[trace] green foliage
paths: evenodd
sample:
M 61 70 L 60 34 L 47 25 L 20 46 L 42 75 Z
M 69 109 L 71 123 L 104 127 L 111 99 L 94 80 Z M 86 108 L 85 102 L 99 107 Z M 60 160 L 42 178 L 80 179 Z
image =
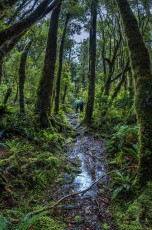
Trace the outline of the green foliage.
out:
M 47 216 L 42 216 L 44 217 L 39 218 L 35 224 L 34 225 L 34 229 L 37 230 L 41 229 L 46 230 L 64 230 L 66 226 L 66 225 L 59 220 L 55 220 Z
M 123 230 L 131 230 L 135 229 L 138 230 L 147 229 L 151 229 L 152 223 L 151 221 L 152 217 L 152 207 L 151 194 L 152 196 L 151 184 L 149 184 L 143 191 L 141 195 L 140 195 L 132 202 L 128 202 L 126 199 L 126 203 L 122 200 L 121 200 L 119 205 L 117 202 L 116 207 L 117 211 L 115 213 L 115 218 L 117 223 L 118 229 Z M 123 205 L 122 203 L 123 201 Z
M 44 211 L 46 212 L 43 212 L 39 214 L 35 215 L 31 217 L 31 214 L 30 213 L 25 216 L 19 223 L 16 227 L 16 229 L 14 230 L 26 230 L 30 228 L 32 226 L 33 226 L 36 221 L 41 217 L 47 214 L 49 212 Z
M 111 185 L 112 186 L 116 187 L 114 191 L 113 192 L 111 200 L 112 198 L 112 200 L 116 198 L 120 192 L 125 192 L 130 190 L 131 184 L 131 175 L 130 177 L 129 172 L 127 172 L 127 176 L 126 174 L 125 176 L 126 172 L 124 173 L 119 172 L 121 171 L 115 171 L 114 170 L 115 174 L 113 177 L 113 181 Z
M 68 124 L 67 117 L 66 119 L 65 112 L 64 111 L 60 109 L 58 112 L 58 113 L 56 117 L 58 120 L 64 124 L 64 123 L 67 124 Z
M 65 228 L 65 224 L 64 224 L 60 221 L 59 220 L 55 220 L 45 215 L 49 212 L 47 211 L 43 212 L 40 212 L 42 213 L 31 216 L 31 213 L 29 213 L 23 218 L 22 218 L 16 226 L 10 221 L 8 221 L 1 213 L 0 216 L 0 229 L 3 230 L 13 230 L 11 229 L 18 230 L 27 230 L 31 227 L 32 227 L 33 225 L 34 229 L 39 230 L 40 228 L 44 230 L 44 229 L 57 230 L 62 230 Z
M 115 127 L 115 132 L 110 140 L 109 142 L 108 140 L 108 147 L 107 145 L 108 151 L 115 160 L 115 161 L 118 165 L 122 163 L 122 160 L 125 160 L 125 157 L 130 157 L 136 162 L 138 162 L 139 158 L 139 155 L 137 151 L 138 129 L 139 130 L 138 126 L 120 126 L 120 125 Z
M 9 230 L 9 228 L 10 222 L 4 217 L 3 216 L 0 212 L 0 229 L 3 230 Z
M 54 183 L 59 172 L 63 168 L 65 171 L 64 166 L 65 156 L 61 150 L 65 143 L 65 139 L 63 134 L 59 134 L 49 129 L 44 131 L 39 129 L 39 127 L 36 123 L 32 113 L 27 116 L 23 117 L 16 113 L 12 113 L 4 117 L 1 121 L 1 126 L 4 131 L 2 142 L 2 149 L 3 151 L 0 158 L 0 180 L 2 196 L 1 197 L 1 202 L 5 201 L 9 195 L 9 199 L 12 203 L 16 200 L 13 210 L 9 210 L 9 204 L 5 211 L 8 215 L 14 218 L 19 218 L 19 215 L 22 219 L 24 213 L 30 212 L 32 207 L 41 203 L 41 198 L 47 190 L 46 188 L 50 188 Z M 34 221 L 34 219 L 29 220 L 29 224 Z M 24 230 L 24 223 L 22 223 L 23 228 Z

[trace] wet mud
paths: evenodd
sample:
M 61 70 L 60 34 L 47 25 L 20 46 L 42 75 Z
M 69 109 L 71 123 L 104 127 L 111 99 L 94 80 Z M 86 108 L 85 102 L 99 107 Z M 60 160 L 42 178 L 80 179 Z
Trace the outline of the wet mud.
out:
M 67 177 L 67 183 L 65 183 L 59 188 L 55 190 L 53 196 L 60 198 L 64 196 L 77 191 L 81 191 L 88 188 L 95 181 L 100 177 L 106 173 L 107 166 L 106 153 L 105 154 L 106 146 L 106 140 L 99 140 L 95 136 L 87 134 L 87 133 L 84 127 L 79 125 L 78 118 L 80 114 L 72 114 L 68 116 L 69 121 L 75 130 L 76 130 L 77 136 L 74 142 L 69 144 L 67 147 L 66 152 L 68 156 L 68 160 L 73 167 L 73 171 L 75 175 L 75 177 L 72 182 L 73 183 L 68 183 L 68 174 Z M 110 178 L 104 177 L 99 183 L 93 186 L 90 190 L 83 194 L 78 195 L 67 199 L 63 202 L 60 208 L 60 213 L 63 217 L 67 225 L 66 230 L 84 230 L 115 229 L 114 225 L 111 219 L 111 213 L 108 207 L 110 202 L 109 182 Z

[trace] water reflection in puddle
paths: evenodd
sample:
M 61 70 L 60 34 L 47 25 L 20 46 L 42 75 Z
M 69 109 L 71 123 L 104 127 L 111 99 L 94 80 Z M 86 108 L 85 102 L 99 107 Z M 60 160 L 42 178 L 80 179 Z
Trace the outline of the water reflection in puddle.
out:
M 101 143 L 94 139 L 94 137 L 90 136 L 85 136 L 83 137 L 78 137 L 76 142 L 71 144 L 68 149 L 69 159 L 69 160 L 73 158 L 77 159 L 78 157 L 81 162 L 81 170 L 82 172 L 80 174 L 76 175 L 73 185 L 77 191 L 80 191 L 86 189 L 96 180 L 104 174 L 105 174 L 105 162 L 102 162 L 98 160 L 103 156 L 104 149 L 105 151 L 105 146 L 101 146 Z M 97 196 L 96 192 L 97 190 L 95 185 L 92 189 L 87 192 L 86 195 L 90 195 L 93 197 Z M 103 142 L 102 145 L 104 145 Z

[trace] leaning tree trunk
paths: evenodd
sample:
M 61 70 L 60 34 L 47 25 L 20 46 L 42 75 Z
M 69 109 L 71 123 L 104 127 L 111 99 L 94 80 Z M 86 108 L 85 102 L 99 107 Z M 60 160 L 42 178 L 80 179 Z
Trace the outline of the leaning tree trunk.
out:
M 52 10 L 56 7 L 61 0 L 43 0 L 35 10 L 29 15 L 24 19 L 19 21 L 16 23 L 15 23 L 9 27 L 0 31 L 0 46 L 1 46 L 9 40 L 17 36 L 22 33 L 26 30 L 27 30 L 32 26 L 40 19 L 43 17 Z
M 55 109 L 54 107 L 55 113 L 58 113 L 59 109 L 59 107 L 60 93 L 61 77 L 62 70 L 63 56 L 64 47 L 66 32 L 68 23 L 70 19 L 70 14 L 67 14 L 66 17 L 64 28 L 62 37 L 61 42 L 60 48 L 59 59 L 59 65 L 57 79 L 56 86 L 56 90 L 55 105 Z
M 140 162 L 138 176 L 139 181 L 142 186 L 146 184 L 148 180 L 152 180 L 152 75 L 150 69 L 150 58 L 149 54 L 139 30 L 138 26 L 137 21 L 133 13 L 127 0 L 116 0 L 118 7 L 120 11 L 126 35 L 128 41 L 128 45 L 130 50 L 130 55 L 132 63 L 132 67 L 133 75 L 135 83 L 135 105 L 137 120 L 139 127 L 139 142 L 140 146 L 139 148 L 140 158 Z
M 114 91 L 114 92 L 111 98 L 111 102 L 116 98 L 122 86 L 126 79 L 126 75 L 128 70 L 130 69 L 128 68 L 132 69 L 129 67 L 129 60 L 128 60 L 124 69 L 122 73 L 122 75 L 121 79 L 116 88 Z
M 50 25 L 46 50 L 43 72 L 42 76 L 38 90 L 38 97 L 36 107 L 36 113 L 39 114 L 39 118 L 40 124 L 42 127 L 46 128 L 50 126 L 49 117 L 51 110 L 51 104 L 53 91 L 53 87 L 55 68 L 56 61 L 57 41 L 57 37 L 58 27 L 59 17 L 61 6 L 61 1 L 58 6 L 53 10 L 51 17 Z
M 96 2 L 93 0 L 91 3 L 91 22 L 90 39 L 90 51 L 89 49 L 90 55 L 90 66 L 89 83 L 88 94 L 87 105 L 85 113 L 85 117 L 84 121 L 88 124 L 90 124 L 92 119 L 93 109 L 94 105 L 95 87 L 95 81 L 96 73 L 95 75 L 96 66 L 95 68 L 96 62 L 96 36 L 97 18 L 97 0 Z
M 24 87 L 26 76 L 25 71 L 27 58 L 28 52 L 32 43 L 32 41 L 30 41 L 23 52 L 21 56 L 20 66 L 19 71 L 19 99 L 20 111 L 21 113 L 25 113 L 24 97 Z
M 9 98 L 12 92 L 12 88 L 8 88 L 5 96 L 3 104 L 5 104 L 6 105 Z

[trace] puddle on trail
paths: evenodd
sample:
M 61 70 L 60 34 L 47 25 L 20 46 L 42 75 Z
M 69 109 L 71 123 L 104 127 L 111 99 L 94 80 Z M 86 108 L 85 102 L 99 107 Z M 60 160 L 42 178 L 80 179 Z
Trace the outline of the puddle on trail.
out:
M 104 140 L 98 140 L 95 135 L 91 135 L 86 132 L 84 127 L 79 124 L 78 120 L 79 114 L 72 114 L 68 115 L 68 119 L 71 124 L 76 131 L 77 135 L 75 142 L 70 143 L 67 147 L 66 152 L 68 156 L 68 161 L 71 162 L 74 170 L 80 173 L 75 173 L 75 178 L 73 182 L 70 174 L 65 173 L 65 179 L 66 183 L 60 185 L 52 191 L 47 200 L 57 200 L 60 198 L 73 193 L 87 189 L 91 185 L 101 176 L 106 173 L 106 167 L 107 163 L 105 154 L 106 144 Z M 111 218 L 111 214 L 107 207 L 107 205 L 109 202 L 110 193 L 105 189 L 108 185 L 108 177 L 106 177 L 101 179 L 101 184 L 95 185 L 88 191 L 84 194 L 80 194 L 77 196 L 72 196 L 66 199 L 62 203 L 62 207 L 59 207 L 67 227 L 64 229 L 69 230 L 101 230 L 105 229 L 103 225 L 104 223 L 108 223 L 109 229 L 115 229 L 113 223 L 110 219 Z M 77 217 L 81 218 L 79 222 L 74 221 Z
M 77 160 L 78 159 L 78 157 L 81 162 L 81 166 L 80 168 L 82 172 L 76 175 L 75 179 L 73 183 L 73 186 L 75 190 L 80 191 L 88 188 L 95 181 L 100 177 L 106 173 L 106 165 L 104 153 L 105 149 L 105 143 L 104 141 L 100 142 L 94 137 L 89 135 L 84 135 L 86 136 L 80 136 L 76 138 L 76 142 L 69 144 L 67 151 L 69 161 L 73 162 Z M 72 117 L 70 118 L 69 119 L 70 123 L 75 126 L 74 128 L 80 132 L 80 129 L 83 133 L 84 129 L 84 128 L 80 126 L 76 127 L 77 122 L 78 123 L 77 118 L 73 117 Z M 89 196 L 96 197 L 97 195 L 97 191 L 96 184 L 92 189 L 86 192 L 86 195 L 91 195 Z M 104 179 L 101 180 L 104 181 Z

